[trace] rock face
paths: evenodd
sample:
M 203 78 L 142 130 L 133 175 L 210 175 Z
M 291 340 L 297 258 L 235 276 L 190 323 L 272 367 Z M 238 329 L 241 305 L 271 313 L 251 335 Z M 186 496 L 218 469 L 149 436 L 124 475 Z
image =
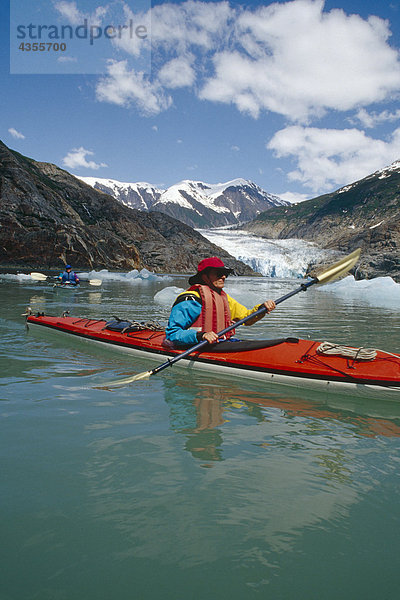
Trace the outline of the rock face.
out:
M 315 242 L 321 247 L 347 252 L 361 246 L 362 252 L 361 260 L 355 273 L 358 278 L 368 278 L 380 276 L 390 276 L 396 281 L 400 282 L 400 161 L 396 161 L 392 165 L 350 185 L 344 187 L 331 194 L 324 195 L 302 203 L 288 207 L 277 208 L 261 214 L 252 222 L 244 226 L 245 229 L 267 238 L 298 238 Z
M 252 182 L 244 179 L 236 179 L 229 182 L 218 184 L 210 184 L 199 181 L 184 180 L 164 190 L 155 187 L 147 183 L 126 183 L 108 179 L 101 179 L 90 177 L 82 177 L 81 179 L 95 188 L 111 195 L 123 204 L 132 208 L 152 211 L 156 210 L 169 215 L 192 227 L 201 228 L 217 227 L 235 224 L 252 220 L 261 212 L 276 206 L 288 205 L 287 201 L 268 193 Z
M 0 142 L 0 265 L 33 268 L 59 268 L 66 263 L 71 263 L 77 270 L 90 269 L 129 270 L 142 267 L 160 272 L 194 273 L 200 259 L 216 254 L 239 274 L 253 274 L 251 268 L 230 256 L 227 252 L 212 244 L 193 229 L 166 215 L 158 212 L 147 213 L 125 207 L 112 197 L 94 189 L 55 165 L 37 162 L 12 151 Z

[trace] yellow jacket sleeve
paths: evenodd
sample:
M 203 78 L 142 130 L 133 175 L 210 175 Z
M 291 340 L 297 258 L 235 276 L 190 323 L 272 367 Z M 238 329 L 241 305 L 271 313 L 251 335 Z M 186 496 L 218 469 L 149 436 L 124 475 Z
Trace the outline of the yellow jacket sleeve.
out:
M 227 296 L 230 309 L 231 313 L 231 317 L 233 321 L 237 321 L 242 319 L 248 316 L 257 310 L 261 306 L 260 304 L 256 306 L 251 309 L 248 309 L 244 306 L 228 295 Z M 245 325 L 251 325 L 261 319 L 265 315 L 261 315 L 254 318 L 245 323 Z

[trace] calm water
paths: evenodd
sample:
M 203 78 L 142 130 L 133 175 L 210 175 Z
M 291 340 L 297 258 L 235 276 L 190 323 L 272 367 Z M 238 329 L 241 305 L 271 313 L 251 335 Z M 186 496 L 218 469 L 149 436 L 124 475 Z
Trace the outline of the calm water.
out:
M 365 403 L 349 396 L 332 400 L 299 389 L 267 387 L 246 381 L 190 374 L 177 366 L 147 380 L 113 392 L 95 388 L 103 382 L 155 366 L 124 354 L 94 348 L 84 341 L 64 339 L 53 333 L 26 331 L 21 315 L 27 305 L 55 316 L 67 308 L 72 315 L 106 317 L 114 315 L 140 320 L 167 318 L 170 305 L 153 300 L 156 293 L 167 286 L 186 287 L 184 278 L 173 277 L 159 281 L 127 283 L 109 281 L 100 288 L 55 291 L 47 284 L 0 281 L 0 325 L 2 345 L 0 358 L 1 488 L 0 600 L 242 600 L 264 598 L 273 600 L 390 599 L 398 597 L 400 540 L 400 406 L 378 400 Z M 241 331 L 248 337 L 292 335 L 400 351 L 398 307 L 314 289 L 289 300 L 261 323 Z M 298 286 L 298 282 L 258 279 L 232 279 L 226 289 L 249 306 L 269 297 L 276 298 Z

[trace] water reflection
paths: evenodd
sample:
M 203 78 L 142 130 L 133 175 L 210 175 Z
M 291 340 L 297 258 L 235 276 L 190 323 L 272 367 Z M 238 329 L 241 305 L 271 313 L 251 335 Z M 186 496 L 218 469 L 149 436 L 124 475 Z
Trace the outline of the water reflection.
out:
M 88 303 L 91 304 L 100 304 L 102 300 L 102 292 L 100 291 L 96 291 L 98 292 L 89 292 L 88 295 Z
M 110 556 L 111 560 L 157 559 L 163 566 L 172 564 L 187 568 L 239 560 L 245 575 L 248 569 L 270 570 L 271 558 L 291 550 L 306 531 L 345 528 L 354 505 L 361 503 L 379 488 L 379 498 L 384 501 L 390 476 L 396 471 L 400 454 L 398 442 L 388 454 L 388 444 L 400 435 L 400 422 L 397 418 L 376 417 L 329 407 L 323 399 L 313 401 L 284 393 L 266 393 L 262 388 L 209 382 L 205 377 L 191 377 L 190 382 L 173 373 L 116 393 L 96 391 L 97 409 L 86 424 L 86 464 L 81 472 L 88 494 L 86 509 L 98 525 L 111 522 L 120 541 L 118 555 Z
M 204 460 L 218 461 L 222 459 L 221 447 L 223 440 L 220 426 L 224 423 L 222 402 L 218 386 L 211 390 L 207 390 L 206 394 L 201 393 L 188 402 L 184 388 L 182 391 L 186 399 L 182 398 L 181 394 L 176 394 L 176 386 L 166 386 L 165 400 L 170 408 L 170 420 L 171 428 L 176 432 L 184 434 L 186 438 L 185 448 L 195 457 Z
M 193 457 L 208 461 L 219 461 L 223 459 L 222 449 L 223 439 L 223 426 L 227 421 L 227 410 L 244 406 L 243 401 L 235 399 L 235 389 L 227 389 L 220 385 L 203 384 L 196 388 L 190 383 L 181 378 L 165 380 L 165 399 L 170 411 L 169 415 L 171 428 L 176 432 L 182 434 L 186 437 L 185 449 L 189 451 Z M 254 405 L 249 405 L 246 413 L 256 416 L 259 420 L 263 419 L 261 409 Z
M 258 423 L 267 421 L 272 413 L 280 415 L 291 427 L 291 435 L 274 442 L 292 447 L 307 447 L 310 436 L 322 446 L 326 445 L 325 433 L 333 427 L 341 426 L 350 435 L 374 438 L 378 436 L 393 437 L 400 437 L 400 408 L 395 404 L 375 401 L 371 402 L 339 396 L 322 400 L 315 393 L 315 401 L 311 401 L 309 391 L 306 399 L 299 394 L 283 395 L 248 389 L 232 383 L 227 386 L 220 384 L 212 385 L 199 378 L 197 386 L 181 377 L 171 377 L 164 382 L 165 392 L 165 400 L 169 408 L 170 427 L 177 433 L 186 436 L 185 448 L 196 458 L 208 461 L 223 461 L 223 449 L 225 424 L 243 414 L 256 419 Z M 325 464 L 327 473 L 333 475 L 342 471 L 340 464 L 343 452 L 329 449 L 329 454 L 321 458 L 321 465 Z M 294 434 L 296 427 L 302 436 L 300 441 Z M 257 443 L 261 447 L 267 447 L 272 441 Z
M 29 304 L 32 306 L 39 305 L 43 305 L 46 301 L 46 297 L 43 295 L 32 295 L 29 300 Z
M 149 365 L 79 343 L 74 339 L 37 339 L 37 333 L 27 336 L 20 315 L 35 292 L 35 309 L 62 315 L 68 294 L 43 293 L 2 284 L 2 318 L 0 322 L 4 341 L 3 372 L 11 368 L 15 380 L 8 388 L 12 402 L 2 404 L 2 454 L 5 465 L 4 536 L 4 579 L 21 582 L 21 594 L 10 589 L 12 597 L 127 598 L 133 593 L 139 598 L 186 597 L 196 595 L 241 600 L 263 590 L 271 598 L 293 597 L 292 585 L 300 585 L 299 597 L 308 597 L 310 589 L 321 590 L 321 577 L 331 574 L 320 596 L 337 596 L 336 573 L 347 573 L 344 597 L 356 597 L 360 586 L 380 573 L 374 597 L 379 597 L 379 587 L 387 589 L 386 573 L 393 574 L 390 585 L 394 587 L 396 571 L 400 449 L 399 436 L 400 416 L 397 404 L 305 393 L 220 378 L 188 374 L 178 369 L 115 392 L 92 390 L 93 377 L 81 377 L 99 367 L 106 370 L 105 379 L 117 376 L 121 368 L 143 370 Z M 281 319 L 264 320 L 253 334 L 275 337 L 304 330 L 312 339 L 336 333 L 344 315 L 339 302 L 335 314 L 330 302 L 306 296 L 286 309 Z M 398 314 L 378 320 L 375 312 L 366 307 L 349 312 L 343 337 L 368 346 L 398 347 Z M 151 302 L 155 291 L 137 293 L 115 286 L 111 293 L 103 292 L 102 306 L 88 302 L 84 292 L 74 314 L 136 316 L 145 319 L 161 310 Z M 275 582 L 274 589 L 262 589 L 264 582 Z M 243 281 L 243 296 L 247 295 L 250 283 Z M 261 288 L 265 282 L 256 280 L 250 286 Z M 265 296 L 262 288 L 253 295 Z M 379 331 L 370 325 L 379 321 Z M 275 289 L 277 297 L 285 290 Z

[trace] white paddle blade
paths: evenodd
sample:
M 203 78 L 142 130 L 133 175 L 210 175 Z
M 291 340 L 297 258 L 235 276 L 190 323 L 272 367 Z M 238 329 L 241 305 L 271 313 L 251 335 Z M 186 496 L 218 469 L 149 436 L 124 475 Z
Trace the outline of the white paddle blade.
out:
M 33 272 L 31 273 L 30 274 L 31 278 L 37 281 L 45 281 L 47 278 L 47 276 L 41 273 L 37 272 Z
M 98 286 L 102 285 L 102 280 L 100 279 L 90 279 L 89 282 L 90 285 L 94 286 Z

